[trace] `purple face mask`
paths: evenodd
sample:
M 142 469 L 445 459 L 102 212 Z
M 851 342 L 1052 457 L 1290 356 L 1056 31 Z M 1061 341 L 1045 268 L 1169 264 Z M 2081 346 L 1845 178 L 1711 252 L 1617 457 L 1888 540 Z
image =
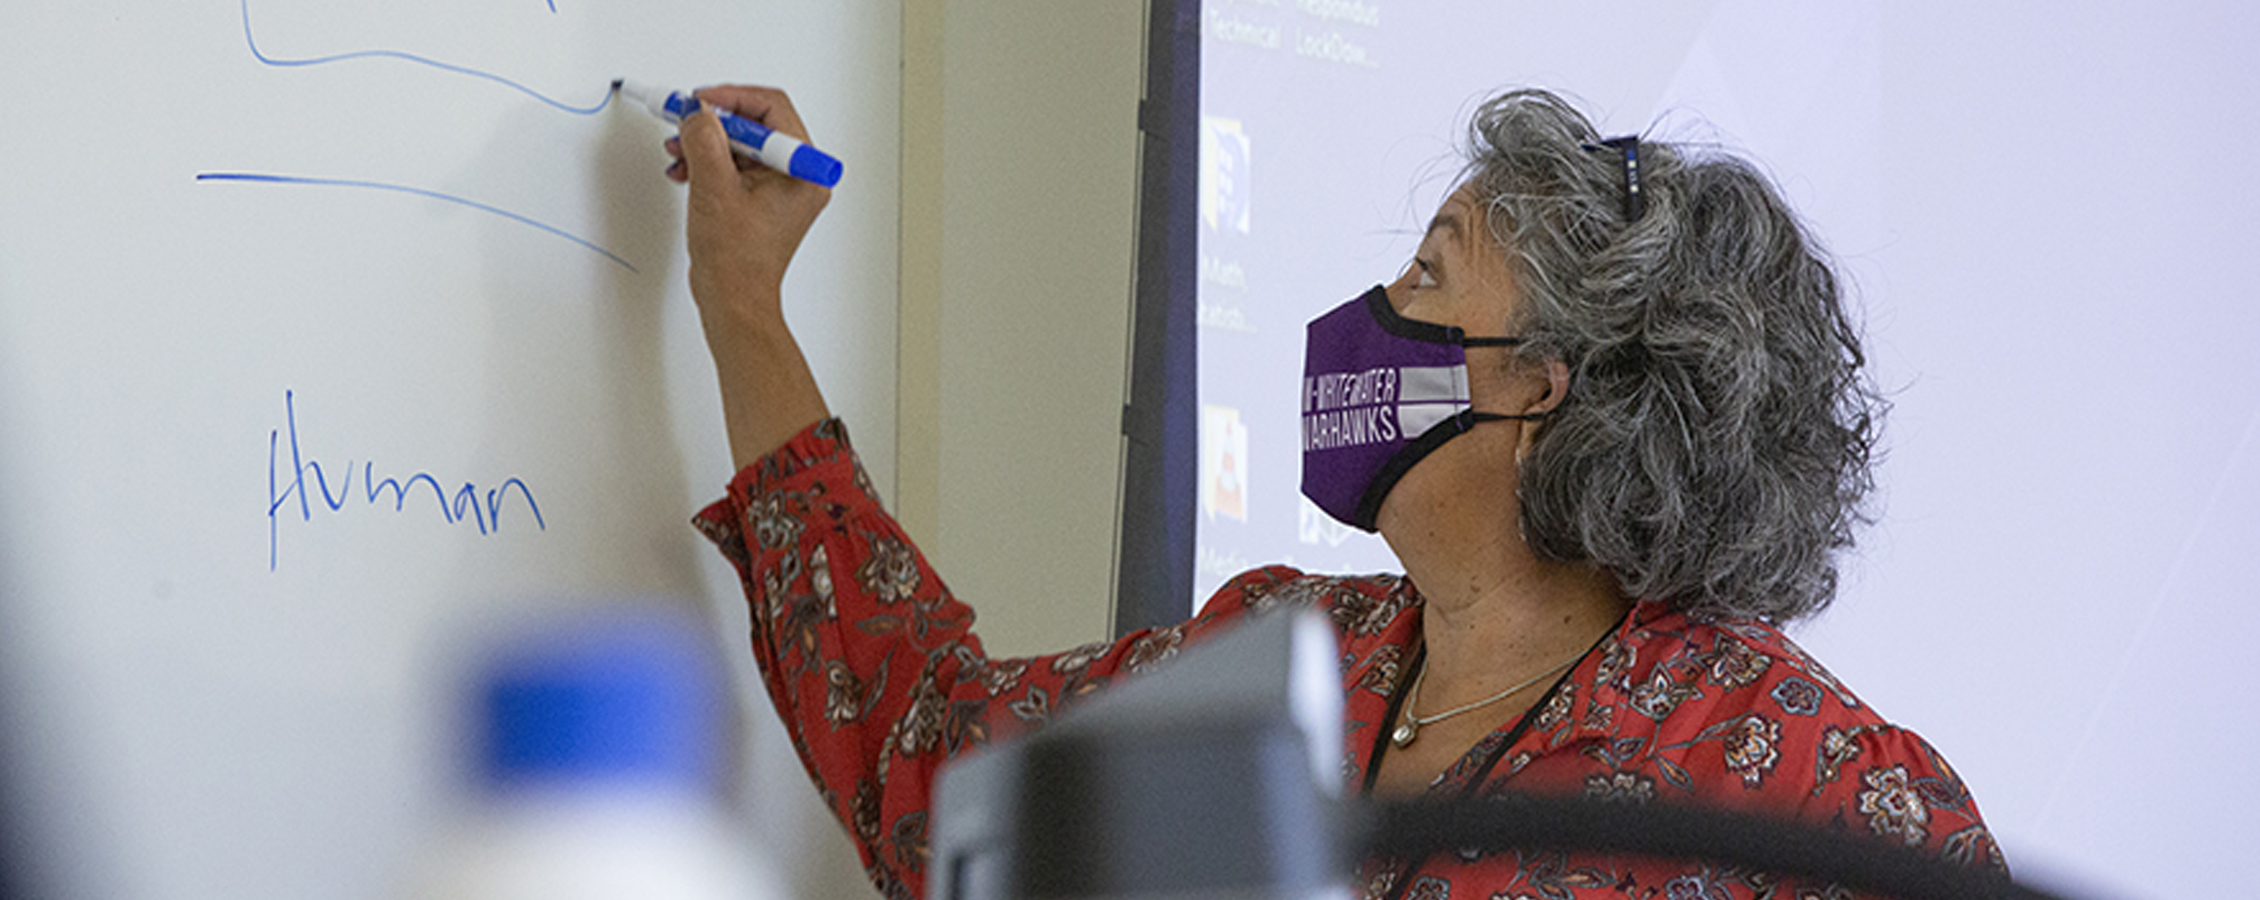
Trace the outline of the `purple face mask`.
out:
M 1507 337 L 1468 338 L 1459 328 L 1406 319 L 1396 312 L 1380 285 L 1308 323 L 1305 374 L 1302 384 L 1302 493 L 1342 523 L 1372 533 L 1382 501 L 1405 472 L 1447 440 L 1484 421 L 1537 418 L 1542 416 L 1477 413 L 1471 409 L 1464 349 L 1470 346 L 1513 346 L 1522 339 Z

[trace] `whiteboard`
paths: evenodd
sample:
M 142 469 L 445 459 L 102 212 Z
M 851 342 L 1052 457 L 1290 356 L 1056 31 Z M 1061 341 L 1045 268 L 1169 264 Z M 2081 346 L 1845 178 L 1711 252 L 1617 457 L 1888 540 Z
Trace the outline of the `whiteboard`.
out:
M 730 647 L 742 646 L 743 614 L 736 584 L 686 522 L 730 476 L 709 361 L 684 286 L 680 190 L 662 180 L 664 125 L 604 97 L 615 76 L 686 87 L 723 80 L 786 85 L 847 175 L 791 275 L 792 316 L 835 411 L 848 417 L 882 487 L 891 484 L 900 4 L 623 3 L 588 0 L 407 0 L 373 5 L 264 0 L 105 4 L 16 0 L 0 28 L 0 71 L 13 89 L 0 105 L 0 539 L 0 657 L 44 797 L 39 823 L 69 850 L 62 876 L 91 895 L 134 897 L 382 896 L 410 862 L 449 797 L 449 654 L 488 623 L 582 598 L 657 595 L 705 607 Z M 773 781 L 799 801 L 807 789 L 793 770 Z

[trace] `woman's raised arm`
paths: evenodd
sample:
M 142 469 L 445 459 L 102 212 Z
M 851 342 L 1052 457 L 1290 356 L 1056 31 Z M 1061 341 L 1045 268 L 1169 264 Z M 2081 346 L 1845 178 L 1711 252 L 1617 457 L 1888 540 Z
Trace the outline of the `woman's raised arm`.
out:
M 744 468 L 810 424 L 830 415 L 815 380 L 781 314 L 781 281 L 793 255 L 830 196 L 830 190 L 734 156 L 713 107 L 719 107 L 806 142 L 806 129 L 784 92 L 764 87 L 722 86 L 697 91 L 702 108 L 682 121 L 679 137 L 668 141 L 667 150 L 678 159 L 667 171 L 669 179 L 689 184 L 686 238 L 690 259 L 689 284 L 716 367 L 734 467 Z

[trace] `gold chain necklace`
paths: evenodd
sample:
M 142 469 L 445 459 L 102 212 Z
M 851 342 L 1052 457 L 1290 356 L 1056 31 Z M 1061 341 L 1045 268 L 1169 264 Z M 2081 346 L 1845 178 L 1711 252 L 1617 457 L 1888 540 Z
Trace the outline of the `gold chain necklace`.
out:
M 1410 689 L 1404 709 L 1406 720 L 1395 729 L 1391 736 L 1391 742 L 1399 749 L 1407 747 L 1417 739 L 1421 727 L 1497 703 L 1569 667 L 1586 654 L 1582 652 L 1557 665 L 1487 698 L 1426 717 L 1418 715 L 1415 709 L 1426 670 L 1425 657 Z

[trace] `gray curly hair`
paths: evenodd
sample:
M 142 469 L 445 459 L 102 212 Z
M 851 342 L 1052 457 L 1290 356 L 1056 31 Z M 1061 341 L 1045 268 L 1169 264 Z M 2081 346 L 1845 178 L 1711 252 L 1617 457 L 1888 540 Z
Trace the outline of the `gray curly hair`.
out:
M 1542 424 L 1521 471 L 1520 509 L 1525 540 L 1544 559 L 1593 562 L 1611 573 L 1631 596 L 1665 600 L 1691 615 L 1786 621 L 1825 608 L 1837 589 L 1836 551 L 1853 543 L 1853 529 L 1871 520 L 1863 506 L 1881 417 L 1889 406 L 1862 372 L 1864 357 L 1829 260 L 1766 178 L 1751 163 L 1719 151 L 1642 140 L 1637 147 L 1644 214 L 1627 222 L 1625 170 L 1619 152 L 1590 152 L 1600 138 L 1589 121 L 1561 98 L 1542 90 L 1516 90 L 1487 101 L 1473 117 L 1467 180 L 1485 206 L 1491 236 L 1513 269 L 1524 296 L 1512 330 L 1528 340 L 1518 351 L 1525 360 L 1562 360 L 1571 371 L 1569 395 Z

